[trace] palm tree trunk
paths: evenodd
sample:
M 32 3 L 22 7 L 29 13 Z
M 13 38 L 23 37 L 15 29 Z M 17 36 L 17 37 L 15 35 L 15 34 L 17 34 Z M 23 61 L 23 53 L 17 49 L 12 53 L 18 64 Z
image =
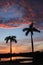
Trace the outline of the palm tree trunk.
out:
M 31 34 L 31 38 L 32 48 L 32 52 L 34 52 L 34 47 L 33 43 L 32 32 Z
M 10 62 L 12 59 L 12 55 L 11 57 L 12 53 L 12 43 L 10 41 Z

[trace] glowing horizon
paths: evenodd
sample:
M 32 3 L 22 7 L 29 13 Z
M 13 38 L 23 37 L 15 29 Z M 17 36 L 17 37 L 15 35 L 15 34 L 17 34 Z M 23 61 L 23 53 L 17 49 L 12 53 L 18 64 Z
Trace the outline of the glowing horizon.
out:
M 28 52 L 32 52 L 31 43 L 29 44 L 28 42 L 26 46 L 26 44 L 22 45 L 13 44 L 12 42 L 12 53 L 19 53 Z M 10 53 L 10 42 L 9 44 L 3 45 L 0 46 L 0 53 Z M 43 44 L 42 46 L 43 41 L 39 41 L 41 42 L 34 42 L 34 51 L 43 51 L 43 48 L 42 50 L 43 46 Z

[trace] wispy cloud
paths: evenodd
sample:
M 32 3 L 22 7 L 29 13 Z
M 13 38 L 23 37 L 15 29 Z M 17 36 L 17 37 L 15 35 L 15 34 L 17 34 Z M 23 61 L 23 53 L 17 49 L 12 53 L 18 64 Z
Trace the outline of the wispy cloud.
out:
M 30 23 L 32 20 L 34 22 L 35 26 L 39 27 L 39 28 L 43 29 L 43 10 L 42 5 L 43 7 L 43 1 L 41 0 L 39 1 L 35 0 L 37 1 L 33 0 L 34 1 L 30 0 L 0 0 L 0 28 L 17 28 L 23 26 L 21 25 L 26 25 Z

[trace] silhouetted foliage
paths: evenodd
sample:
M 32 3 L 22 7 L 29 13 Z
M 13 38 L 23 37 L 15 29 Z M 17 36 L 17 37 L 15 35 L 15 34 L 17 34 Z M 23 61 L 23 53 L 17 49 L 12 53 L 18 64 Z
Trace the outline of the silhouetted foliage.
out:
M 31 33 L 31 38 L 32 48 L 32 52 L 34 52 L 33 41 L 33 36 L 32 38 L 33 32 L 39 32 L 40 34 L 40 31 L 33 26 L 33 21 L 29 26 L 29 28 L 24 28 L 23 31 L 24 33 L 26 30 L 26 35 L 25 33 L 26 37 L 30 31 Z
M 16 36 L 9 36 L 5 38 L 7 44 L 10 39 L 10 43 L 14 42 L 17 43 Z
M 10 54 L 12 54 L 12 42 L 13 42 L 17 43 L 16 36 L 9 36 L 5 38 L 7 44 L 10 39 Z M 11 60 L 12 60 L 11 56 L 10 59 Z

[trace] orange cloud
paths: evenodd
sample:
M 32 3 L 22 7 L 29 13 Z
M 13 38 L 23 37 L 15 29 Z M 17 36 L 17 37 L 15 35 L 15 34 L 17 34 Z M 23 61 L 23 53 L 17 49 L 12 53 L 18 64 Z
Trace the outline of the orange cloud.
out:
M 23 21 L 23 22 L 16 20 L 18 21 L 8 21 L 8 23 L 4 24 L 6 23 L 2 23 L 2 25 L 0 22 L 0 28 L 9 28 L 7 29 L 12 28 L 20 28 L 24 26 L 25 25 L 29 25 L 31 22 L 28 21 L 26 22 Z

